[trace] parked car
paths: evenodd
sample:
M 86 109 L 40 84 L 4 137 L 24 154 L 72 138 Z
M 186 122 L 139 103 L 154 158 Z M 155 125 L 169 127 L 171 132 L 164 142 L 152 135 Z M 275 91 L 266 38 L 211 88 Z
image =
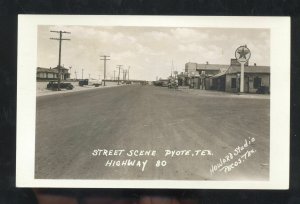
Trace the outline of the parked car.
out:
M 47 85 L 47 89 L 52 90 L 58 90 L 58 82 L 56 81 L 50 81 Z M 67 83 L 61 82 L 60 85 L 60 89 L 64 89 L 71 90 L 75 87 L 70 83 Z
M 256 93 L 259 94 L 269 94 L 269 87 L 265 86 L 261 86 L 257 89 Z
M 89 81 L 88 79 L 82 79 L 84 80 L 79 80 L 79 86 L 81 86 L 88 85 Z
M 170 82 L 168 85 L 168 88 L 173 88 L 177 89 L 178 87 L 178 83 L 174 82 Z
M 167 81 L 163 81 L 161 86 L 164 87 L 168 87 L 168 83 L 169 84 Z
M 162 82 L 160 81 L 153 81 L 153 85 L 156 86 L 162 86 Z
M 93 83 L 93 86 L 98 87 L 103 84 L 101 83 Z

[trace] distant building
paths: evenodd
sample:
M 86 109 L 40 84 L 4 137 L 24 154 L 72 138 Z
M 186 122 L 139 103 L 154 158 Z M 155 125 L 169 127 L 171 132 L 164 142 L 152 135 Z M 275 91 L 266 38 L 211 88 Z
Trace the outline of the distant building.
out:
M 229 65 L 215 64 L 209 64 L 207 61 L 206 64 L 197 64 L 197 73 L 198 71 L 201 76 L 201 74 L 203 75 L 204 73 L 206 77 L 212 76 L 217 74 L 228 69 Z
M 206 64 L 198 64 L 197 69 L 200 75 L 200 84 L 199 88 L 204 89 L 208 89 L 206 88 L 210 86 L 206 84 L 207 78 L 208 78 L 223 72 L 227 70 L 229 66 L 230 65 L 214 64 L 209 64 L 207 61 Z
M 190 62 L 185 64 L 185 71 L 189 76 L 189 80 L 187 80 L 190 87 L 190 88 L 203 89 L 207 89 L 206 86 L 206 79 L 222 72 L 228 69 L 229 65 L 213 64 L 209 64 L 209 62 L 207 62 L 204 64 L 192 63 Z
M 185 64 L 185 72 L 187 73 L 191 73 L 196 72 L 197 67 L 197 63 L 189 62 Z
M 46 80 L 44 81 L 51 80 L 57 80 L 58 78 L 58 67 L 52 68 L 47 68 L 37 67 L 37 76 L 36 74 L 37 80 Z M 66 80 L 70 78 L 70 73 L 69 73 L 67 68 L 63 67 L 61 67 L 61 80 Z

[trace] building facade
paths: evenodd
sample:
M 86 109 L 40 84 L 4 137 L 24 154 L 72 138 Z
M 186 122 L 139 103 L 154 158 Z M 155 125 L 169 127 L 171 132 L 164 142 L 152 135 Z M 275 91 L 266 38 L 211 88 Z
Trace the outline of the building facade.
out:
M 251 66 L 245 64 L 244 71 L 244 93 L 258 93 L 261 89 L 265 93 L 270 93 L 270 66 L 258 66 L 255 64 Z M 232 63 L 226 72 L 222 72 L 207 79 L 207 83 L 208 83 L 211 90 L 214 90 L 230 92 L 240 92 L 240 87 L 241 69 L 240 65 L 233 64 Z
M 208 64 L 210 63 L 202 64 L 192 63 L 190 62 L 185 64 L 185 75 L 182 75 L 182 81 L 185 81 L 190 88 L 212 90 L 231 92 L 240 92 L 240 84 L 241 66 L 237 59 L 230 59 L 230 65 L 214 64 Z M 270 66 L 258 66 L 255 64 L 250 66 L 247 61 L 244 67 L 244 92 L 249 93 L 258 93 L 262 90 L 263 93 L 270 93 Z M 185 80 L 183 76 L 187 77 Z
M 45 79 L 54 80 L 58 78 L 58 74 L 57 70 L 47 68 L 37 67 L 37 76 L 36 76 L 38 80 L 43 80 Z
M 194 72 L 195 74 L 197 67 L 197 63 L 189 62 L 185 64 L 185 73 L 193 73 Z
M 58 78 L 58 67 L 52 68 L 47 68 L 37 67 L 37 71 L 36 76 L 37 80 L 43 81 L 52 80 L 57 80 Z M 61 67 L 61 80 L 66 80 L 70 78 L 70 73 L 69 73 L 67 68 Z
M 222 72 L 223 72 L 228 69 L 229 65 L 213 64 L 209 64 L 211 63 L 207 62 L 204 64 L 192 63 L 190 62 L 185 64 L 185 70 L 186 72 L 189 76 L 188 80 L 190 88 L 201 89 L 210 89 L 210 85 L 208 80 L 207 79 Z
M 244 92 L 249 93 L 256 93 L 259 89 L 264 88 L 269 94 L 270 90 L 270 67 L 264 66 L 258 66 L 254 65 L 256 66 L 245 66 L 244 77 Z M 241 75 L 240 67 L 232 66 L 230 68 L 226 74 L 225 91 L 230 92 L 239 92 L 240 90 L 240 73 Z

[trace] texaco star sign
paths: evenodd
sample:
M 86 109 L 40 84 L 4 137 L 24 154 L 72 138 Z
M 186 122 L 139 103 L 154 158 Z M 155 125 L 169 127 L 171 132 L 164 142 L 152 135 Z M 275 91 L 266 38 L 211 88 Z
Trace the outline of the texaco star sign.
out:
M 235 52 L 235 56 L 237 60 L 241 65 L 240 80 L 240 92 L 243 93 L 244 91 L 244 85 L 245 87 L 244 80 L 244 66 L 245 64 L 249 59 L 251 55 L 251 53 L 249 49 L 248 49 L 246 45 L 244 45 L 239 47 L 238 47 Z
M 237 48 L 235 52 L 235 56 L 239 63 L 240 61 L 241 65 L 242 63 L 246 63 L 249 59 L 251 55 L 251 53 L 249 49 L 248 49 L 246 45 L 242 46 L 241 46 Z

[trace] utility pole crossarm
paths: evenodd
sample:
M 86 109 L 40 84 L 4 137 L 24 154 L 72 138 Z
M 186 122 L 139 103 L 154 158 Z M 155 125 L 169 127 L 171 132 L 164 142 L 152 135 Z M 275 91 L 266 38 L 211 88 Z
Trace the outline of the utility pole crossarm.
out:
M 66 38 L 59 39 L 61 38 L 51 38 L 49 39 L 60 40 L 71 40 Z
M 64 33 L 71 34 L 71 32 L 63 31 L 57 31 L 51 30 L 50 32 L 60 33 Z
M 105 56 L 99 56 L 103 58 L 99 60 L 111 60 L 107 57 L 111 57 L 109 56 L 103 55 Z

